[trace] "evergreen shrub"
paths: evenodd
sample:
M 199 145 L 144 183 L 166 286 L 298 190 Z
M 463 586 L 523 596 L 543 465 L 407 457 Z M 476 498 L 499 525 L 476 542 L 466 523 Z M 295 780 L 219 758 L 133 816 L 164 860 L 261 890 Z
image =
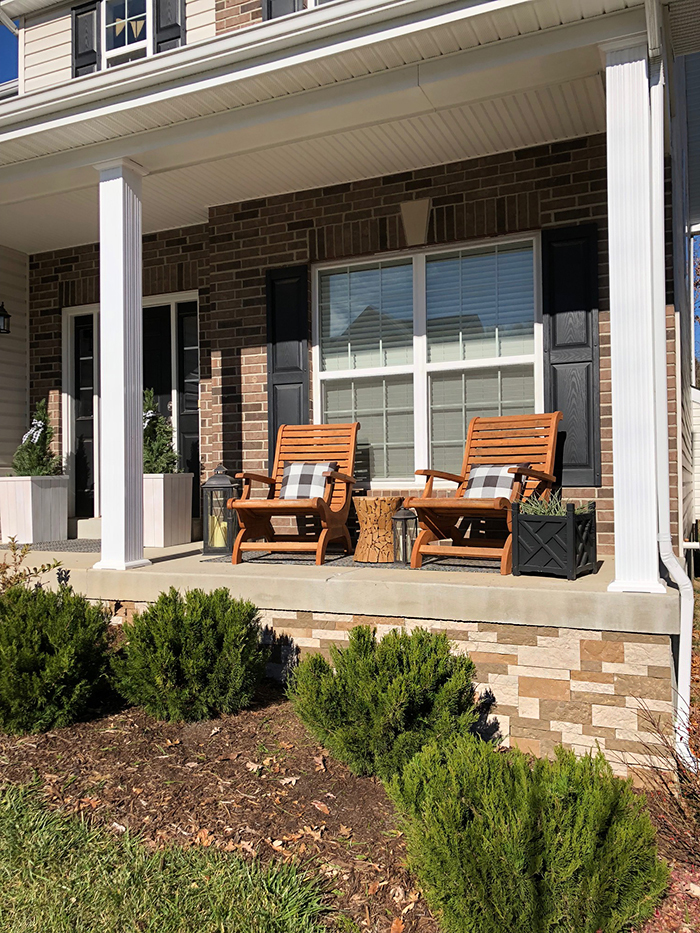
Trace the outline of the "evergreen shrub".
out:
M 409 863 L 416 872 L 432 909 L 441 916 L 443 933 L 611 933 L 631 930 L 651 916 L 666 887 L 669 869 L 657 857 L 654 831 L 642 798 L 632 790 L 631 784 L 616 777 L 601 753 L 577 758 L 573 752 L 558 749 L 555 761 L 531 760 L 517 750 L 501 750 L 469 736 L 460 736 L 446 745 L 432 744 L 416 755 L 388 789 L 402 814 L 407 836 Z
M 172 587 L 167 593 L 161 593 L 156 602 L 124 626 L 125 642 L 115 662 L 116 683 L 123 696 L 131 703 L 142 706 L 156 718 L 171 721 L 192 721 L 210 718 L 222 713 L 234 713 L 250 704 L 265 669 L 267 650 L 261 643 L 261 630 L 257 608 L 250 602 L 233 599 L 224 587 L 207 594 L 200 589 L 189 591 L 183 596 Z
M 359 626 L 350 631 L 348 648 L 331 647 L 332 665 L 320 655 L 311 655 L 294 670 L 289 685 L 289 695 L 299 716 L 323 745 L 356 774 L 377 774 L 385 780 L 397 772 L 427 743 L 434 739 L 444 741 L 456 732 L 470 729 L 478 720 L 473 683 L 475 666 L 468 656 L 453 656 L 446 633 L 434 634 L 418 628 L 411 633 L 392 631 L 379 641 L 371 627 Z
M 69 725 L 81 718 L 108 693 L 107 620 L 104 609 L 93 605 L 64 585 L 57 592 L 38 588 L 29 589 L 18 585 L 10 588 L 0 597 L 0 728 L 11 733 L 38 732 Z

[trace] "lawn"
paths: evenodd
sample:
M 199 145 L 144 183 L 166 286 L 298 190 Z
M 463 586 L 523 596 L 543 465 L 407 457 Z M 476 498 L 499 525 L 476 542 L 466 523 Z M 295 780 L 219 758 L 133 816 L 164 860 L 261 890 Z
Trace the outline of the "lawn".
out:
M 321 916 L 326 912 L 320 888 L 294 866 L 274 863 L 265 867 L 213 849 L 170 847 L 158 853 L 148 852 L 141 842 L 126 832 L 120 836 L 91 826 L 85 820 L 66 818 L 47 809 L 32 789 L 6 787 L 0 797 L 0 929 L 12 933 L 129 933 L 146 930 L 161 933 L 222 933 L 321 933 Z

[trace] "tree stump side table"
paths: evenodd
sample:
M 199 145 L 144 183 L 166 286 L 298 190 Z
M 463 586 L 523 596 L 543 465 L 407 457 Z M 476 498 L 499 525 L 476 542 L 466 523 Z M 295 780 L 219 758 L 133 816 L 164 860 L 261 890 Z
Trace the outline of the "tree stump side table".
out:
M 390 563 L 394 561 L 394 551 L 392 517 L 400 507 L 403 500 L 402 497 L 393 497 L 368 496 L 364 497 L 356 497 L 354 501 L 359 523 L 359 535 L 354 554 L 354 562 L 381 563 Z

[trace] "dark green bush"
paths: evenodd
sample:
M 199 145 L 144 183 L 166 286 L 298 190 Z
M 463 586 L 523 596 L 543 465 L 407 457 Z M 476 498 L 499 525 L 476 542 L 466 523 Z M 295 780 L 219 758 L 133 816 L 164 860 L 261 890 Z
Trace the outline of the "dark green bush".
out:
M 196 588 L 182 596 L 172 587 L 168 593 L 162 593 L 153 605 L 124 626 L 126 641 L 114 665 L 118 689 L 129 702 L 140 705 L 157 718 L 173 721 L 207 719 L 222 713 L 234 713 L 250 704 L 265 668 L 267 651 L 260 641 L 261 632 L 257 609 L 250 602 L 233 599 L 224 587 L 208 594 Z
M 417 874 L 432 908 L 441 916 L 444 933 L 622 933 L 650 918 L 667 885 L 668 867 L 657 858 L 654 832 L 642 798 L 633 791 L 630 783 L 615 777 L 603 756 L 577 758 L 574 753 L 559 748 L 555 761 L 540 760 L 533 762 L 516 750 L 502 751 L 469 736 L 461 736 L 444 746 L 432 744 L 418 754 L 388 788 L 404 818 L 410 863 Z
M 14 733 L 37 732 L 71 724 L 82 717 L 107 692 L 107 620 L 104 610 L 93 605 L 64 585 L 57 592 L 14 585 L 0 599 L 0 726 L 6 731 Z
M 289 687 L 289 695 L 299 716 L 321 742 L 356 774 L 378 774 L 385 780 L 397 772 L 428 742 L 434 739 L 445 740 L 457 731 L 468 730 L 477 720 L 473 683 L 474 665 L 468 657 L 452 655 L 448 636 L 417 629 L 412 633 L 392 631 L 379 641 L 370 627 L 360 626 L 351 631 L 349 645 L 344 649 L 331 648 L 333 667 L 320 655 L 311 655 L 293 673 Z

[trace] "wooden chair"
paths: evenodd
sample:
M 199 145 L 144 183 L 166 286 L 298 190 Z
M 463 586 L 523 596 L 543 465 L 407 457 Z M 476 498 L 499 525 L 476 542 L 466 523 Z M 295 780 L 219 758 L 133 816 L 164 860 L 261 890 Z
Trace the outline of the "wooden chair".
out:
M 555 478 L 553 474 L 558 425 L 563 413 L 557 412 L 545 414 L 497 417 L 476 417 L 470 422 L 461 473 L 457 475 L 433 470 L 421 470 L 416 474 L 428 477 L 423 496 L 407 499 L 403 505 L 416 510 L 421 527 L 412 551 L 411 568 L 420 568 L 425 555 L 500 559 L 500 574 L 510 574 L 512 569 L 512 525 L 511 502 L 525 500 L 534 494 L 549 497 Z M 480 464 L 514 465 L 511 470 L 515 477 L 510 498 L 478 499 L 464 497 L 471 468 Z M 435 478 L 457 483 L 458 488 L 451 497 L 435 497 L 432 492 Z M 431 543 L 451 538 L 451 544 Z
M 237 510 L 240 528 L 233 547 L 232 560 L 233 565 L 242 562 L 242 551 L 315 552 L 317 565 L 323 564 L 328 543 L 340 540 L 348 553 L 353 549 L 347 525 L 352 490 L 355 480 L 352 475 L 355 463 L 356 439 L 360 423 L 323 425 L 280 425 L 272 476 L 251 472 L 236 474 L 244 483 L 241 499 L 229 499 L 228 507 Z M 291 461 L 315 463 L 329 461 L 338 463 L 338 470 L 324 473 L 326 483 L 323 497 L 309 499 L 279 499 L 285 463 Z M 320 522 L 321 531 L 308 534 L 276 533 L 271 522 L 272 517 L 289 518 L 309 517 Z M 266 499 L 251 499 L 251 488 L 253 480 L 268 485 L 269 491 Z

